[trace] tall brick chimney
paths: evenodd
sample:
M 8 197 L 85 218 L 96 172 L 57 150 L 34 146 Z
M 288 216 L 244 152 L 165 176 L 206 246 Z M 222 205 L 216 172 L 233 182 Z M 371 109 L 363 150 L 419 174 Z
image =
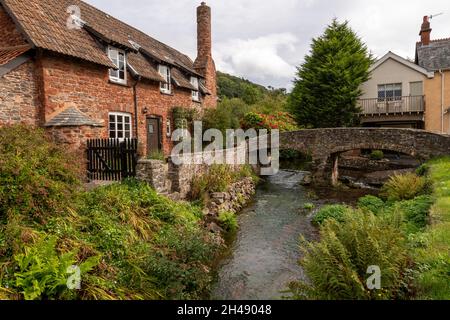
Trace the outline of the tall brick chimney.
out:
M 215 107 L 217 103 L 217 93 L 216 70 L 214 61 L 212 57 L 212 40 L 211 17 L 211 8 L 203 1 L 197 9 L 197 58 L 194 65 L 196 71 L 205 77 L 206 85 L 211 94 L 205 98 L 205 104 L 209 107 Z
M 426 46 L 430 44 L 431 38 L 431 31 L 432 31 L 428 16 L 424 16 L 423 18 L 423 22 L 421 28 L 421 30 L 419 34 L 421 37 L 421 41 L 422 45 Z

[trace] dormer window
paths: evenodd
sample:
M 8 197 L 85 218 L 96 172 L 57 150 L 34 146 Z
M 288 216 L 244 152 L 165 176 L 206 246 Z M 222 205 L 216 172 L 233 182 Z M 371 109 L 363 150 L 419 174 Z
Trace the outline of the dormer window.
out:
M 167 94 L 171 94 L 171 72 L 169 67 L 165 65 L 159 65 L 159 71 L 160 75 L 164 78 L 165 82 L 161 82 L 160 85 L 160 91 L 163 93 Z
M 125 51 L 110 46 L 109 48 L 108 46 L 108 56 L 117 67 L 119 69 L 110 69 L 109 72 L 109 77 L 112 82 L 120 83 L 121 84 L 125 84 L 127 83 L 126 74 L 126 55 Z
M 194 90 L 192 90 L 192 100 L 197 102 L 200 101 L 199 88 L 199 79 L 196 77 L 191 77 L 190 80 L 191 83 L 194 88 Z

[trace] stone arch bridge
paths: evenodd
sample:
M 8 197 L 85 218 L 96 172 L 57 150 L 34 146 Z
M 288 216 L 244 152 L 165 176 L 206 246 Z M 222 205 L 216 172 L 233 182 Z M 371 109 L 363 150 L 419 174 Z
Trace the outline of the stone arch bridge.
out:
M 411 129 L 389 128 L 333 128 L 329 129 L 316 129 L 282 133 L 280 135 L 280 149 L 292 149 L 311 156 L 314 164 L 314 177 L 315 181 L 324 181 L 328 180 L 327 173 L 327 165 L 331 162 L 331 181 L 334 185 L 338 180 L 338 166 L 339 154 L 348 151 L 358 149 L 376 149 L 403 153 L 424 161 L 437 156 L 450 155 L 450 136 L 433 133 L 421 130 Z

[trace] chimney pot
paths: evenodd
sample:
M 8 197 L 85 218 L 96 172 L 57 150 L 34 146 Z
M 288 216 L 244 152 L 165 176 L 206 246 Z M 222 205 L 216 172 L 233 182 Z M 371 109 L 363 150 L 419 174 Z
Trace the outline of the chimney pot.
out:
M 431 31 L 432 31 L 428 16 L 424 16 L 423 18 L 423 22 L 421 26 L 421 30 L 419 34 L 421 37 L 421 43 L 426 46 L 430 44 L 431 40 Z

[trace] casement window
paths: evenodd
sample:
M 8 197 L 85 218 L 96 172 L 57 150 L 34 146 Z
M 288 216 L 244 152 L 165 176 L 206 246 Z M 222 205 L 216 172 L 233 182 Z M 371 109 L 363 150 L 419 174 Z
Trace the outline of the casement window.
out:
M 131 114 L 118 112 L 109 113 L 109 137 L 113 139 L 119 139 L 132 138 L 132 129 Z
M 167 137 L 170 137 L 172 133 L 171 122 L 171 120 L 169 119 L 167 119 L 166 124 L 166 133 Z
M 378 85 L 378 100 L 381 101 L 386 101 L 401 100 L 402 98 L 402 85 L 401 83 L 398 83 L 394 84 L 388 84 Z
M 192 85 L 195 89 L 196 90 L 192 90 L 192 100 L 195 101 L 200 101 L 199 88 L 199 79 L 196 77 L 192 77 L 191 76 L 190 81 Z
M 108 56 L 117 67 L 118 68 L 117 70 L 113 69 L 110 69 L 109 74 L 110 80 L 117 83 L 125 84 L 127 83 L 126 66 L 127 62 L 126 59 L 126 55 L 125 51 L 115 48 L 110 46 L 109 48 L 108 46 Z
M 160 91 L 163 93 L 170 94 L 171 92 L 171 74 L 170 67 L 163 65 L 159 65 L 159 72 L 166 82 L 167 83 L 161 82 L 160 85 Z

